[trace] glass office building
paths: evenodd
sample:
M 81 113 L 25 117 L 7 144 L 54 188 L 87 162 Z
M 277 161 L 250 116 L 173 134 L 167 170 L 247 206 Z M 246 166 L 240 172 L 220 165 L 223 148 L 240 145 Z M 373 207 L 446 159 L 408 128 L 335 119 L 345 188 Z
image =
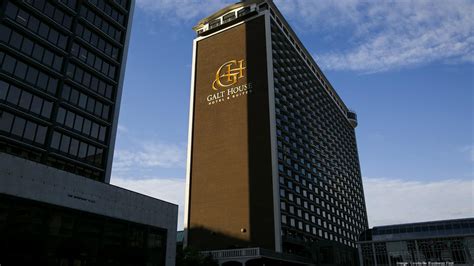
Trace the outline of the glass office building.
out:
M 194 29 L 197 33 L 194 45 L 188 160 L 188 181 L 185 244 L 206 250 L 257 248 L 256 255 L 276 253 L 310 259 L 314 263 L 333 265 L 356 265 L 356 243 L 358 235 L 368 228 L 367 217 L 355 133 L 357 118 L 355 112 L 349 110 L 272 1 L 254 0 L 240 2 L 227 7 L 200 21 Z M 213 253 L 217 257 L 227 253 Z
M 467 219 L 449 220 L 417 223 L 374 227 L 364 232 L 359 239 L 358 246 L 361 266 L 380 266 L 403 265 L 441 265 L 474 265 L 474 218 Z
M 8 153 L 96 180 L 104 182 L 110 181 L 110 171 L 122 88 L 123 76 L 127 51 L 132 0 L 91 0 L 87 1 L 67 0 L 52 1 L 42 0 L 26 0 L 24 1 L 2 1 L 0 7 L 0 151 Z
M 109 265 L 134 265 L 173 266 L 175 259 L 177 207 L 178 206 L 110 185 L 112 162 L 134 4 L 134 0 L 0 0 L 0 265 L 56 265 L 60 266 Z

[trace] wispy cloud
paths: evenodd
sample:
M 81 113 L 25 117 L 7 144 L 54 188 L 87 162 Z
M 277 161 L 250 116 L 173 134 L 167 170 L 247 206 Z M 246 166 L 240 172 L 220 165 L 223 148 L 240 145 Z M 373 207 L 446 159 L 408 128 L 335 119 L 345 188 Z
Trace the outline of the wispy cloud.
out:
M 432 181 L 421 182 L 382 178 L 364 178 L 364 188 L 370 226 L 394 224 L 446 219 L 474 217 L 474 181 L 470 180 L 458 180 L 454 179 L 450 180 Z
M 337 41 L 346 43 L 337 47 L 345 47 L 315 56 L 323 68 L 334 70 L 349 70 L 365 72 L 377 72 L 425 64 L 432 62 L 467 62 L 474 63 L 474 36 L 473 26 L 474 2 L 467 0 L 458 0 L 448 1 L 442 0 L 362 1 L 347 0 L 343 1 L 328 1 L 296 0 L 292 1 L 278 0 L 277 3 L 285 15 L 298 24 L 302 24 L 305 29 L 310 29 L 314 32 L 326 37 L 338 35 Z
M 466 180 L 446 180 L 426 182 L 381 178 L 365 178 L 364 187 L 370 226 L 417 222 L 435 220 L 474 217 L 474 182 Z M 185 190 L 185 178 L 156 178 L 146 179 L 114 176 L 111 180 L 112 184 L 179 205 L 178 229 L 183 229 Z
M 115 151 L 113 167 L 114 172 L 119 174 L 133 170 L 134 171 L 158 168 L 184 168 L 186 159 L 186 144 L 175 144 L 156 141 L 137 141 L 134 146 L 126 149 L 119 149 Z
M 229 4 L 236 1 L 224 0 L 208 0 L 204 1 L 200 0 L 137 0 L 136 5 L 145 11 L 151 13 L 173 20 L 178 23 L 179 22 L 193 20 L 207 16 Z
M 314 55 L 323 68 L 331 70 L 348 70 L 362 72 L 378 72 L 426 64 L 433 62 L 452 63 L 468 62 L 474 64 L 474 2 L 470 0 L 436 0 L 370 1 L 350 0 L 334 1 L 324 0 L 320 1 L 308 0 L 274 0 L 277 5 L 292 24 L 312 33 L 322 41 L 338 41 L 337 48 L 321 54 L 316 51 Z M 166 18 L 173 24 L 194 23 L 227 5 L 235 2 L 235 0 L 137 0 L 137 6 L 148 13 Z
M 125 177 L 113 176 L 111 179 L 111 183 L 117 186 L 121 187 L 152 197 L 179 205 L 178 220 L 178 230 L 183 229 L 184 215 L 185 184 L 184 178 L 160 178 L 142 179 L 139 177 Z

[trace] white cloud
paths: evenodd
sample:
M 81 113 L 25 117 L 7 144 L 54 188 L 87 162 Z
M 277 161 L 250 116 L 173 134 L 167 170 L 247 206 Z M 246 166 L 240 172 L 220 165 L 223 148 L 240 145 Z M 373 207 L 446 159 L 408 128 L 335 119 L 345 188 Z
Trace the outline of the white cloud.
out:
M 368 72 L 375 72 L 435 62 L 467 62 L 474 63 L 474 36 L 473 26 L 474 2 L 467 0 L 455 0 L 451 1 L 439 0 L 369 1 L 356 1 L 352 0 L 338 1 L 324 1 L 302 0 L 286 1 L 280 0 L 276 3 L 291 20 L 297 24 L 302 24 L 304 29 L 310 29 L 323 38 L 330 36 L 338 36 L 337 41 L 344 42 L 344 46 L 349 44 L 347 48 L 314 55 L 324 68 L 335 70 L 350 70 Z
M 389 179 L 365 178 L 364 187 L 370 227 L 384 225 L 459 218 L 474 217 L 474 182 L 463 180 L 446 180 L 426 182 Z M 114 177 L 110 180 L 112 184 L 179 205 L 178 229 L 182 230 L 184 219 L 185 183 L 185 178 L 157 178 L 141 180 L 136 178 Z
M 200 0 L 137 0 L 136 5 L 140 8 L 147 12 L 153 13 L 166 18 L 175 20 L 177 22 L 183 21 L 187 21 L 198 18 L 203 18 L 233 2 L 228 0 L 208 0 L 204 1 Z
M 374 226 L 435 220 L 474 217 L 474 181 L 464 180 L 451 180 L 429 181 L 424 182 L 418 181 L 409 181 L 383 178 L 379 179 L 369 178 L 364 178 L 364 185 L 365 195 L 370 227 Z
M 172 203 L 179 205 L 178 220 L 178 230 L 182 230 L 183 227 L 184 217 L 185 183 L 185 179 L 173 178 L 156 178 L 143 180 L 139 180 L 136 178 L 126 178 L 114 176 L 110 179 L 112 184 L 118 186 L 149 196 Z
M 118 173 L 135 169 L 147 169 L 160 167 L 165 168 L 181 168 L 185 167 L 186 155 L 186 145 L 182 144 L 181 145 L 165 143 L 153 141 L 141 141 L 132 148 L 124 149 L 119 149 L 114 152 L 113 170 Z
M 309 0 L 274 0 L 277 5 L 290 22 L 305 31 L 311 31 L 315 39 L 338 42 L 337 48 L 321 54 L 316 51 L 314 55 L 323 68 L 333 70 L 348 70 L 366 72 L 376 72 L 436 62 L 449 63 L 469 62 L 474 64 L 474 33 L 473 26 L 474 2 L 469 0 L 403 0 L 371 1 L 351 0 L 335 1 L 323 0 L 319 1 Z M 225 6 L 235 2 L 234 0 L 137 0 L 137 6 L 146 12 L 163 17 L 176 24 L 184 22 L 193 24 Z

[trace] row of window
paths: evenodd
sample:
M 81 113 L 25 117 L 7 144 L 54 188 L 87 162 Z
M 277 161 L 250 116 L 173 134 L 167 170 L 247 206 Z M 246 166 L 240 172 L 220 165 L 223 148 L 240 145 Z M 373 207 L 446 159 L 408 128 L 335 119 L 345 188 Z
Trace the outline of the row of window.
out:
M 76 0 L 60 0 L 58 1 L 66 5 L 70 8 L 74 10 L 75 10 L 76 6 Z
M 119 12 L 109 4 L 105 1 L 101 0 L 89 0 L 89 2 L 97 7 L 107 14 L 109 16 L 119 23 L 124 26 L 127 26 L 124 24 L 125 18 L 125 16 L 121 13 Z
M 118 48 L 111 44 L 103 38 L 96 33 L 87 28 L 81 24 L 77 24 L 76 29 L 76 34 L 78 35 L 88 43 L 103 52 L 107 55 L 116 60 L 118 60 L 119 54 L 119 48 Z
M 109 99 L 112 99 L 112 94 L 113 86 L 107 83 L 86 71 L 84 71 L 81 67 L 74 65 L 76 64 L 69 63 L 66 73 L 68 77 L 103 96 Z
M 110 64 L 98 56 L 93 52 L 88 51 L 88 50 L 77 43 L 73 43 L 71 50 L 71 53 L 77 57 L 77 58 L 85 63 L 91 67 L 104 74 L 110 78 L 115 79 L 116 70 L 116 66 Z
M 56 121 L 61 124 L 69 128 L 79 132 L 85 135 L 93 138 L 103 142 L 105 141 L 106 132 L 107 128 L 106 126 L 102 126 L 97 123 L 90 120 L 69 110 L 63 109 L 65 108 L 59 107 Z
M 67 36 L 60 33 L 47 24 L 41 21 L 27 12 L 22 9 L 20 9 L 15 5 L 11 3 L 13 2 L 8 2 L 5 12 L 6 16 L 14 20 L 25 27 L 29 30 L 37 34 L 54 45 L 62 49 L 66 49 L 67 43 Z
M 296 151 L 294 153 L 295 165 L 291 165 L 291 156 L 283 155 L 283 152 L 290 154 L 291 150 L 288 145 L 283 145 L 282 137 L 278 137 L 278 146 L 281 151 L 279 153 L 279 159 L 281 160 L 285 159 L 289 164 L 289 169 L 293 169 L 298 170 L 300 166 L 305 167 L 309 170 L 312 168 L 313 172 L 318 166 L 318 173 L 324 173 L 330 175 L 330 172 L 342 179 L 344 188 L 348 188 L 347 184 L 351 185 L 351 191 L 356 190 L 359 194 L 360 182 L 356 176 L 352 176 L 348 179 L 341 175 L 348 176 L 347 172 L 341 170 L 344 169 L 356 175 L 359 173 L 357 169 L 357 154 L 348 154 L 344 151 L 352 149 L 356 150 L 355 147 L 340 147 L 340 140 L 335 144 L 329 145 L 336 150 L 330 159 L 319 156 L 323 153 L 318 149 L 309 148 L 307 144 L 308 141 L 305 141 L 305 146 L 301 142 L 301 137 L 293 136 L 293 132 L 291 136 L 285 136 L 285 142 L 291 142 L 293 147 Z M 306 154 L 307 160 L 302 156 L 300 159 L 301 163 L 300 165 L 295 163 L 300 163 L 297 159 L 299 154 L 298 147 L 302 154 Z M 284 135 L 282 132 L 281 127 L 277 127 L 277 131 L 279 135 Z M 325 143 L 324 137 L 319 140 Z M 316 162 L 315 158 L 319 158 Z M 308 162 L 312 160 L 312 164 Z M 299 140 L 296 142 L 293 140 Z M 280 168 L 284 166 L 281 165 Z
M 114 1 L 125 9 L 127 9 L 128 1 L 129 0 L 114 0 Z
M 0 61 L 1 69 L 5 72 L 12 75 L 17 78 L 23 80 L 33 86 L 49 93 L 55 95 L 57 88 L 58 84 L 58 80 L 49 76 L 43 72 L 20 61 L 7 54 L 0 52 Z
M 275 92 L 278 94 L 278 98 L 274 101 L 279 105 L 285 106 L 279 112 L 286 115 L 286 121 L 296 121 L 301 118 L 306 123 L 313 120 L 317 122 L 316 126 L 319 125 L 320 129 L 333 129 L 336 124 L 345 126 L 338 128 L 344 133 L 344 137 L 348 139 L 352 139 L 352 134 L 353 130 L 346 118 L 337 108 L 332 101 L 324 100 L 324 96 L 319 95 L 312 90 L 296 86 L 280 85 L 276 84 Z M 301 109 L 298 109 L 296 114 L 288 111 L 285 107 L 293 104 L 297 98 L 300 103 Z M 275 74 L 275 81 L 278 81 L 279 74 Z M 295 81 L 294 84 L 307 87 L 302 85 Z M 328 131 L 329 134 L 335 134 L 334 131 Z M 294 91 L 301 92 L 296 94 Z M 327 121 L 331 121 L 333 123 L 328 123 Z
M 63 61 L 63 57 L 55 54 L 48 49 L 24 36 L 14 30 L 11 29 L 5 25 L 1 24 L 0 27 L 0 41 L 7 43 L 12 47 L 18 50 L 44 64 L 52 68 L 57 71 L 61 71 Z
M 327 180 L 328 179 L 326 175 L 330 175 L 337 176 L 339 181 L 344 181 L 342 182 L 337 182 L 333 187 L 336 189 L 347 191 L 350 185 L 351 192 L 358 192 L 350 194 L 359 195 L 360 193 L 361 184 L 354 174 L 350 175 L 345 171 L 339 171 L 338 169 L 344 168 L 350 163 L 356 163 L 351 160 L 341 161 L 337 164 L 334 160 L 325 158 L 311 148 L 311 154 L 307 152 L 303 149 L 300 156 L 298 156 L 298 152 L 293 152 L 293 157 L 289 156 L 292 151 L 287 145 L 283 145 L 283 141 L 278 136 L 278 147 L 280 150 L 278 153 L 278 159 L 280 160 L 279 169 L 281 173 L 285 173 L 284 168 L 285 164 L 287 169 L 287 175 L 292 176 L 293 173 L 298 174 L 300 167 L 303 178 L 305 176 L 304 172 L 307 172 L 307 176 L 311 180 L 311 171 L 318 176 L 331 184 L 331 179 Z M 293 145 L 296 149 L 298 146 L 294 141 Z M 334 192 L 330 188 L 331 193 Z M 303 173 L 303 168 L 306 169 Z M 286 152 L 285 156 L 283 152 Z M 333 173 L 329 170 L 331 169 Z
M 67 135 L 54 131 L 51 142 L 51 148 L 52 148 L 68 156 L 85 162 L 91 164 L 101 167 L 103 160 L 103 154 L 104 150 L 95 146 L 82 141 L 76 139 Z
M 316 208 L 316 213 L 313 205 L 311 205 L 312 213 L 308 212 L 294 206 L 284 201 L 281 201 L 280 204 L 281 213 L 289 216 L 293 216 L 298 217 L 302 220 L 311 221 L 312 224 L 317 225 L 326 229 L 328 228 L 329 230 L 349 238 L 354 238 L 359 232 L 359 226 L 352 226 L 340 219 L 331 214 L 321 210 L 320 208 Z
M 317 224 L 338 232 L 343 236 L 332 235 L 322 231 L 318 233 L 320 237 L 352 245 L 354 241 L 347 241 L 344 237 L 355 241 L 355 235 L 366 226 L 365 206 L 361 197 L 349 195 L 345 190 L 350 181 L 344 179 L 338 174 L 337 167 L 351 167 L 348 171 L 355 174 L 358 167 L 356 163 L 357 150 L 351 145 L 352 139 L 349 130 L 349 125 L 340 120 L 341 113 L 320 86 L 315 77 L 294 48 L 289 44 L 285 46 L 274 45 L 274 68 L 276 103 L 279 108 L 277 114 L 278 146 L 280 162 L 279 169 L 281 177 L 288 176 L 288 190 L 283 189 L 286 184 L 282 179 L 283 184 L 280 191 L 282 215 L 282 222 L 286 224 L 287 214 L 291 217 L 288 222 L 290 227 L 304 235 L 314 235 L 317 229 L 309 223 L 304 223 L 304 219 L 315 224 L 317 216 Z M 300 173 L 303 177 L 314 176 L 314 182 L 322 187 L 324 179 L 326 184 L 333 178 L 338 181 L 333 185 L 324 184 L 325 192 L 312 185 L 313 179 L 309 179 L 307 192 L 304 178 L 295 182 L 294 188 L 292 181 L 299 178 Z M 290 43 L 277 28 L 273 28 L 272 38 L 282 44 Z M 350 198 L 350 202 L 341 196 L 339 188 L 344 188 L 343 194 Z M 321 204 L 323 211 L 312 204 L 307 203 Z M 357 198 L 358 209 L 354 207 L 354 198 Z M 299 210 L 298 206 L 305 207 Z M 293 207 L 292 202 L 297 203 Z M 299 183 L 303 184 L 300 189 Z M 315 194 L 311 193 L 314 188 Z M 298 197 L 301 193 L 303 198 Z M 292 215 L 298 216 L 293 219 Z M 320 91 L 325 95 L 320 95 Z M 309 202 L 304 199 L 309 198 Z M 315 160 L 320 154 L 319 159 Z M 327 207 L 328 212 L 324 211 Z
M 365 218 L 364 211 L 364 204 L 356 204 L 360 207 L 355 207 L 353 203 L 356 199 L 351 198 L 351 200 L 346 202 L 345 199 L 330 189 L 330 192 L 324 192 L 323 189 L 319 190 L 317 186 L 314 186 L 314 191 L 315 195 L 308 193 L 306 189 L 301 189 L 297 184 L 293 189 L 293 185 L 292 181 L 288 181 L 288 192 L 285 191 L 284 187 L 285 183 L 283 177 L 284 173 L 280 172 L 280 182 L 281 186 L 280 193 L 280 198 L 288 198 L 289 201 L 296 201 L 297 205 L 301 206 L 301 199 L 298 195 L 301 193 L 303 196 L 303 201 L 306 197 L 310 199 L 310 203 L 315 202 L 330 210 L 329 202 L 337 207 L 336 208 L 332 207 L 332 213 L 335 213 L 344 219 L 353 222 L 364 222 Z M 303 202 L 304 207 L 308 209 L 308 203 L 304 201 Z M 311 183 L 309 183 L 310 191 L 311 193 L 313 187 Z M 310 204 L 311 211 L 314 211 L 314 206 Z M 339 205 L 338 197 L 342 203 Z M 327 184 L 325 186 L 326 191 L 328 190 Z M 303 183 L 306 183 L 303 178 Z M 296 193 L 295 198 L 293 193 Z M 320 182 L 321 186 L 322 186 L 321 180 Z M 357 201 L 361 203 L 361 200 Z
M 110 106 L 99 101 L 94 98 L 75 89 L 70 87 L 69 85 L 65 84 L 63 87 L 61 97 L 70 103 L 90 113 L 100 117 L 104 119 L 104 120 L 108 120 L 109 116 Z
M 25 119 L 19 116 L 16 116 L 8 112 L 0 110 L 0 131 L 2 131 L 8 135 L 22 140 L 26 142 L 35 143 L 43 145 L 45 142 L 47 130 L 47 127 Z
M 295 239 L 295 237 L 304 241 L 310 239 L 312 243 L 318 240 L 313 239 L 317 236 L 322 239 L 325 239 L 333 241 L 337 241 L 344 244 L 352 247 L 356 247 L 355 240 L 356 242 L 356 238 L 349 240 L 331 233 L 303 223 L 300 221 L 296 221 L 290 217 L 288 223 L 287 219 L 282 217 L 282 221 L 285 221 L 285 224 L 290 224 L 282 228 L 282 236 L 289 236 Z M 301 232 L 306 232 L 307 234 L 311 234 L 315 237 L 304 237 L 295 230 L 294 229 L 298 229 Z M 290 229 L 294 228 L 293 230 Z
M 53 106 L 52 102 L 47 101 L 40 97 L 32 94 L 28 92 L 6 82 L 0 79 L 0 100 L 5 101 L 13 105 L 29 112 L 49 119 L 51 115 L 52 106 Z
M 332 87 L 321 72 L 317 70 L 317 68 L 310 59 L 303 51 L 292 36 L 289 33 L 285 26 L 283 26 L 279 18 L 275 18 L 272 10 L 270 10 L 273 18 L 274 18 L 283 31 L 282 32 L 276 24 L 274 20 L 272 20 L 272 39 L 278 40 L 281 48 L 289 53 L 292 52 L 294 58 L 300 58 L 298 65 L 305 65 L 305 62 L 308 67 L 308 73 L 310 70 L 312 75 L 316 74 L 318 79 L 324 88 L 328 95 L 336 104 L 340 110 L 345 114 L 345 106 L 338 98 Z M 292 46 L 289 41 L 293 44 Z M 283 35 L 284 31 L 285 35 Z
M 88 21 L 97 27 L 102 31 L 112 38 L 118 42 L 121 42 L 122 32 L 115 27 L 91 10 L 85 6 L 82 6 L 80 12 L 81 16 L 83 16 Z
M 53 5 L 49 2 L 45 0 L 25 0 L 25 1 L 50 18 L 59 24 L 65 27 L 69 30 L 71 28 L 72 22 L 72 17 Z

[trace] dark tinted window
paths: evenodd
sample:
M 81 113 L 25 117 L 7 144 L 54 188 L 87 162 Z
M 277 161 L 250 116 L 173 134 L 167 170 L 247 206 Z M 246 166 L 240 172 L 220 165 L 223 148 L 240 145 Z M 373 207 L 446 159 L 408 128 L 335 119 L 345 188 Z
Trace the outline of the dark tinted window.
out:
M 25 109 L 30 109 L 31 99 L 32 101 L 32 95 L 29 93 L 25 91 L 23 91 L 21 97 L 20 101 L 19 106 Z
M 4 42 L 8 42 L 11 31 L 9 28 L 2 24 L 0 24 L 0 41 Z
M 6 54 L 2 65 L 2 69 L 6 71 L 7 72 L 12 74 L 15 66 L 15 59 L 12 57 Z
M 41 113 L 43 117 L 44 116 L 49 118 L 51 114 L 52 107 L 52 103 L 50 102 L 46 102 L 46 100 L 43 104 L 43 108 Z
M 21 137 L 23 135 L 24 127 L 25 129 L 26 120 L 22 118 L 18 117 L 15 117 L 14 124 L 13 122 L 12 134 L 16 135 Z
M 15 76 L 16 76 L 22 79 L 25 79 L 26 76 L 27 66 L 26 64 L 21 62 L 17 62 L 17 64 L 15 70 Z
M 29 55 L 32 53 L 33 47 L 33 42 L 30 40 L 25 38 L 23 42 L 21 50 L 25 53 Z
M 8 94 L 7 101 L 15 105 L 17 105 L 19 100 L 21 91 L 16 87 L 12 86 L 10 86 L 10 89 Z
M 63 135 L 61 140 L 60 149 L 63 152 L 67 153 L 69 150 L 69 146 L 71 138 L 69 136 Z
M 52 138 L 51 143 L 51 147 L 57 149 L 59 148 L 60 139 L 61 135 L 57 132 L 54 132 Z
M 41 113 L 42 103 L 43 105 L 43 100 L 40 98 L 36 96 L 33 96 L 33 98 L 31 106 L 31 111 L 37 114 L 39 114 Z
M 9 87 L 8 83 L 5 82 L 0 80 L 0 100 L 5 100 L 7 96 L 8 88 Z
M 42 126 L 38 126 L 36 135 L 35 140 L 35 142 L 42 144 L 44 144 L 45 141 L 47 128 Z
M 24 138 L 25 138 L 29 140 L 33 142 L 36 131 L 37 125 L 35 123 L 28 121 L 26 125 L 24 136 Z
M 10 132 L 11 127 L 13 122 L 13 118 L 15 118 L 11 114 L 0 110 L 0 129 L 1 131 Z

